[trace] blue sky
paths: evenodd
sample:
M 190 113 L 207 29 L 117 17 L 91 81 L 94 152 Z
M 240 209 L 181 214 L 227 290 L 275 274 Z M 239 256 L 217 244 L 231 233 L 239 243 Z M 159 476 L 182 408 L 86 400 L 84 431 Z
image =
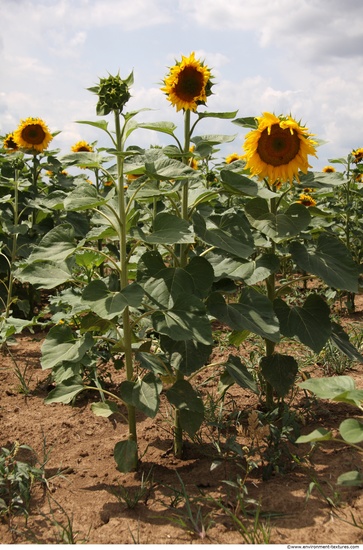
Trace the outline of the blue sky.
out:
M 175 60 L 194 51 L 212 69 L 215 85 L 207 109 L 211 111 L 238 111 L 237 117 L 258 116 L 264 111 L 289 114 L 302 121 L 318 138 L 327 142 L 318 149 L 318 159 L 310 159 L 314 169 L 321 169 L 332 158 L 346 156 L 353 148 L 363 147 L 363 70 L 363 0 L 197 0 L 38 0 L 0 0 L 0 76 L 0 134 L 4 135 L 17 127 L 21 119 L 31 116 L 42 118 L 52 131 L 62 131 L 51 144 L 66 154 L 75 142 L 81 139 L 100 142 L 104 139 L 95 128 L 74 123 L 78 120 L 98 120 L 95 110 L 96 96 L 86 89 L 97 84 L 99 78 L 119 72 L 124 79 L 133 69 L 135 81 L 127 110 L 146 108 L 153 109 L 139 114 L 137 120 L 141 122 L 171 120 L 182 129 L 182 114 L 175 111 L 160 90 L 161 81 Z M 246 131 L 230 122 L 207 119 L 198 127 L 198 134 L 211 133 L 237 134 L 236 138 L 223 153 L 242 152 L 241 148 Z M 169 142 L 166 136 L 142 130 L 133 133 L 133 142 L 143 148 L 153 144 L 165 145 Z

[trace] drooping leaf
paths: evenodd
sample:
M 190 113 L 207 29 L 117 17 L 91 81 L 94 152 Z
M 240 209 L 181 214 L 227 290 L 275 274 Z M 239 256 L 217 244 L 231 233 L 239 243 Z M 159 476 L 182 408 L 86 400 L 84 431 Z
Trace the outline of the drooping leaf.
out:
M 128 440 L 121 441 L 116 444 L 114 448 L 114 456 L 117 466 L 118 470 L 123 473 L 127 473 L 137 468 L 138 460 L 138 449 L 136 441 L 132 439 L 126 439 Z
M 197 212 L 193 216 L 194 229 L 199 238 L 209 245 L 213 246 L 240 258 L 248 258 L 254 252 L 253 243 L 253 239 L 250 227 L 243 213 L 241 212 L 227 212 L 222 215 L 218 215 L 210 217 L 207 225 L 205 219 Z
M 51 260 L 45 260 L 29 263 L 22 268 L 19 268 L 15 273 L 16 278 L 22 282 L 27 282 L 31 284 L 36 288 L 52 289 L 73 279 L 71 268 L 74 261 L 73 258 L 67 258 L 65 261 L 55 262 Z
M 260 197 L 258 197 L 251 200 L 246 203 L 246 213 L 250 221 L 251 225 L 276 242 L 298 235 L 303 230 L 307 228 L 311 220 L 311 216 L 307 208 L 300 204 L 294 203 L 287 208 L 284 212 L 278 212 L 276 215 L 270 212 L 268 201 Z
M 186 272 L 192 277 L 194 285 L 194 293 L 199 297 L 203 298 L 208 294 L 211 287 L 214 281 L 214 272 L 213 268 L 209 262 L 204 258 L 200 256 L 194 256 L 189 262 L 185 269 Z
M 185 380 L 178 380 L 171 388 L 166 391 L 166 397 L 171 404 L 180 411 L 180 423 L 183 430 L 187 432 L 190 437 L 194 437 L 195 433 L 197 432 L 203 421 L 204 415 L 204 409 L 203 402 L 189 382 Z
M 160 344 L 167 357 L 169 363 L 174 369 L 179 371 L 186 375 L 190 375 L 191 374 L 205 365 L 212 351 L 212 346 L 193 340 L 186 340 L 176 341 L 169 337 L 162 335 L 160 340 Z
M 299 341 L 311 348 L 314 352 L 319 353 L 324 346 L 331 335 L 330 310 L 325 301 L 319 296 L 315 294 L 310 294 L 302 306 L 289 307 L 281 298 L 274 299 L 274 310 L 280 322 L 280 329 L 283 334 L 288 337 L 297 337 Z
M 42 238 L 40 242 L 33 250 L 28 260 L 30 262 L 41 260 L 49 260 L 50 257 L 53 263 L 64 260 L 76 251 L 78 245 L 76 241 L 73 227 L 69 224 L 61 224 L 52 229 Z
M 320 398 L 325 399 L 331 399 L 347 391 L 355 390 L 355 383 L 352 377 L 345 375 L 340 376 L 319 378 L 311 378 L 298 384 L 300 388 L 310 391 Z
M 318 243 L 315 250 L 308 250 L 304 245 L 297 241 L 292 243 L 289 248 L 292 257 L 299 267 L 308 273 L 316 275 L 329 285 L 335 288 L 356 293 L 358 292 L 358 268 L 352 258 L 351 254 L 341 240 L 331 235 L 322 234 L 318 239 Z
M 227 360 L 226 367 L 227 371 L 236 383 L 242 388 L 251 390 L 253 393 L 258 394 L 258 388 L 254 379 L 250 372 L 248 371 L 246 366 L 241 362 L 240 358 L 235 356 L 229 355 L 228 362 Z
M 98 195 L 96 188 L 92 185 L 88 183 L 82 183 L 77 186 L 72 192 L 68 194 L 64 201 L 64 208 L 67 210 L 80 211 L 90 209 L 100 205 L 106 202 L 104 198 Z
M 274 312 L 271 301 L 265 296 L 252 288 L 243 288 L 238 303 L 227 304 L 221 294 L 215 292 L 210 295 L 207 300 L 207 306 L 210 313 L 220 321 L 228 325 L 231 329 L 239 331 L 244 330 L 248 330 L 265 338 L 275 342 L 279 341 L 280 336 L 278 320 Z
M 318 428 L 307 435 L 299 436 L 296 441 L 296 443 L 313 443 L 321 441 L 331 440 L 333 436 L 332 432 L 323 428 Z
M 260 363 L 261 371 L 265 380 L 269 382 L 279 396 L 283 398 L 294 384 L 296 376 L 298 372 L 298 364 L 294 357 L 278 353 L 275 353 L 270 356 L 262 357 Z
M 162 388 L 162 381 L 151 372 L 148 372 L 143 378 L 138 380 L 137 382 L 127 381 L 122 382 L 120 386 L 120 395 L 124 402 L 135 407 L 146 415 L 152 418 L 155 416 L 159 408 L 159 398 Z
M 84 386 L 80 377 L 75 377 L 64 381 L 58 385 L 49 393 L 47 397 L 44 401 L 46 404 L 55 403 L 62 403 L 67 404 L 71 402 L 78 394 L 84 390 Z
M 90 332 L 78 338 L 68 325 L 57 325 L 51 328 L 44 341 L 41 348 L 42 353 L 41 364 L 43 369 L 53 368 L 55 366 L 60 364 L 64 361 L 75 362 L 80 361 L 86 352 L 95 344 Z
M 350 342 L 349 337 L 342 327 L 338 324 L 334 322 L 331 323 L 332 328 L 331 339 L 336 347 L 348 357 L 353 360 L 356 360 L 363 363 L 363 357 L 361 353 L 356 349 L 354 345 Z
M 91 408 L 92 411 L 95 416 L 99 416 L 108 418 L 110 416 L 118 412 L 118 408 L 116 403 L 115 403 L 111 401 L 107 400 L 103 402 L 92 403 Z
M 139 284 L 135 283 L 128 285 L 126 288 L 119 292 L 114 292 L 110 291 L 105 283 L 101 280 L 94 280 L 83 290 L 82 301 L 90 307 L 92 311 L 101 317 L 101 318 L 110 320 L 117 316 L 121 315 L 124 310 L 127 306 L 137 307 L 141 304 L 144 293 L 142 288 Z
M 178 243 L 189 243 L 194 242 L 194 235 L 192 229 L 187 221 L 182 219 L 179 217 L 166 212 L 163 212 L 156 215 L 154 219 L 152 232 L 150 234 L 146 234 L 140 227 L 133 227 L 131 233 L 136 236 L 141 240 L 149 244 L 168 244 L 170 245 Z

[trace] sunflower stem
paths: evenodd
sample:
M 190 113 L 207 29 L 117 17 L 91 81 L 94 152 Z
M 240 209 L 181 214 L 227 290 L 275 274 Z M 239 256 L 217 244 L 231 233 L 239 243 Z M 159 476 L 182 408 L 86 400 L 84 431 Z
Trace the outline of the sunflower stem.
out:
M 176 408 L 174 415 L 174 453 L 176 457 L 181 458 L 183 449 L 183 432 L 180 420 L 180 410 Z M 190 110 L 186 110 L 184 114 L 184 139 L 183 160 L 185 164 L 187 164 L 190 145 L 191 129 L 190 131 L 191 115 Z M 181 218 L 188 221 L 189 217 L 188 198 L 188 180 L 185 181 L 182 191 L 181 214 Z M 180 244 L 180 255 L 179 264 L 181 268 L 186 267 L 187 263 L 188 249 L 188 245 L 183 243 L 184 244 Z M 184 379 L 183 373 L 178 370 L 176 372 L 176 382 Z
M 275 298 L 276 292 L 276 286 L 275 273 L 271 273 L 266 280 L 266 285 L 267 295 L 272 305 Z M 265 385 L 266 405 L 269 410 L 272 410 L 274 405 L 273 394 L 273 388 L 271 384 L 265 379 Z M 275 342 L 265 338 L 265 349 L 266 357 L 270 357 L 274 354 L 275 350 Z M 277 209 L 276 197 L 273 197 L 270 201 L 270 213 L 276 215 Z M 270 254 L 275 254 L 275 243 L 272 241 L 270 249 Z
M 122 155 L 117 155 L 117 184 L 118 206 L 118 213 L 120 222 L 119 233 L 120 276 L 119 277 L 121 290 L 128 286 L 128 267 L 127 244 L 125 202 L 124 181 L 124 163 Z M 125 362 L 127 380 L 132 382 L 134 372 L 132 350 L 132 337 L 131 330 L 129 309 L 127 305 L 122 314 Z M 136 411 L 134 406 L 128 404 L 128 423 L 129 433 L 128 438 L 137 442 L 136 419 Z M 122 153 L 123 149 L 122 131 L 120 121 L 120 111 L 114 110 L 115 120 L 115 127 L 117 151 Z

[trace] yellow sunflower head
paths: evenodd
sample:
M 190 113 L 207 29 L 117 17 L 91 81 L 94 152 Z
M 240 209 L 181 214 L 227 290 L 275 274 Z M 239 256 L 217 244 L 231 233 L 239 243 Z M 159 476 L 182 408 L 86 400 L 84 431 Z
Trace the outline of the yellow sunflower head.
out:
M 355 178 L 355 181 L 358 183 L 363 183 L 363 173 L 359 173 Z
M 74 144 L 71 148 L 72 151 L 75 152 L 94 152 L 92 145 L 85 141 L 78 141 L 78 142 Z
M 299 200 L 297 201 L 296 202 L 303 205 L 307 207 L 315 206 L 317 204 L 315 200 L 308 194 L 301 193 L 299 197 Z
M 53 138 L 47 126 L 42 119 L 38 118 L 29 117 L 21 122 L 13 136 L 14 140 L 19 147 L 35 151 L 36 152 L 41 152 L 46 149 Z
M 327 166 L 325 166 L 322 170 L 323 172 L 328 173 L 332 173 L 336 172 L 336 169 L 333 167 L 329 165 Z
M 243 158 L 242 156 L 237 154 L 238 153 L 233 153 L 229 155 L 225 158 L 225 162 L 228 164 L 232 164 L 231 163 L 239 160 Z
M 161 89 L 167 96 L 167 98 L 178 111 L 182 109 L 196 112 L 198 105 L 204 105 L 211 92 L 212 83 L 210 70 L 202 61 L 195 59 L 195 55 L 193 51 L 189 57 L 182 56 L 182 61 L 170 68 L 170 71 L 163 81 L 164 85 Z
M 6 149 L 8 153 L 11 153 L 17 151 L 19 148 L 17 144 L 14 140 L 14 133 L 9 133 L 5 138 L 3 142 L 3 146 L 5 150 Z
M 357 149 L 352 151 L 352 154 L 354 158 L 354 161 L 356 164 L 362 161 L 363 159 L 363 148 L 359 148 Z
M 250 170 L 251 175 L 255 175 L 262 179 L 267 178 L 271 186 L 277 181 L 285 182 L 289 181 L 291 185 L 294 179 L 299 180 L 299 169 L 306 174 L 310 166 L 308 162 L 308 155 L 316 156 L 316 142 L 311 139 L 307 129 L 301 125 L 290 116 L 279 116 L 266 112 L 261 117 L 257 117 L 257 128 L 247 133 L 243 147 L 245 151 L 246 168 Z

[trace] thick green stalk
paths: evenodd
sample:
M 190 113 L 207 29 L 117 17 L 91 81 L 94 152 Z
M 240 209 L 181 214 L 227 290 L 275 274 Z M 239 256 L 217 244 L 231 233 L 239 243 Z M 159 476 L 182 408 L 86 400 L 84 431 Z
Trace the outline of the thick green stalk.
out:
M 175 409 L 174 424 L 174 453 L 176 457 L 181 458 L 183 446 L 183 431 L 180 422 L 180 413 L 179 409 Z M 186 110 L 184 116 L 184 162 L 187 163 L 190 145 L 190 126 L 191 114 L 190 110 Z M 182 193 L 181 214 L 182 219 L 188 221 L 189 217 L 188 198 L 189 191 L 188 186 L 188 181 L 186 181 L 183 187 Z M 180 244 L 180 267 L 184 268 L 187 264 L 188 248 L 188 244 Z M 178 369 L 176 372 L 176 381 L 183 380 L 184 376 Z
M 124 186 L 123 161 L 122 155 L 117 155 L 117 182 L 118 204 L 118 213 L 120 221 L 119 233 L 120 261 L 120 284 L 121 290 L 128 286 L 128 267 L 127 244 L 126 223 L 125 200 Z M 127 381 L 132 381 L 134 373 L 132 349 L 132 337 L 130 325 L 129 307 L 126 307 L 122 314 L 123 326 L 123 332 L 126 375 Z M 137 441 L 136 420 L 136 411 L 134 406 L 128 404 L 128 413 L 129 439 Z M 115 126 L 117 151 L 122 153 L 123 149 L 122 134 L 120 122 L 120 115 L 119 111 L 115 111 Z
M 266 280 L 267 295 L 272 304 L 274 300 L 276 292 L 275 284 L 276 284 L 275 278 L 275 274 L 271 273 Z M 269 410 L 273 409 L 273 388 L 270 383 L 265 380 L 266 401 L 266 405 Z M 265 339 L 265 349 L 266 357 L 269 357 L 273 355 L 275 351 L 275 342 Z M 272 214 L 276 215 L 277 208 L 276 199 L 275 197 L 270 200 L 270 210 Z M 273 255 L 275 252 L 275 244 L 273 241 L 271 246 L 270 251 Z

